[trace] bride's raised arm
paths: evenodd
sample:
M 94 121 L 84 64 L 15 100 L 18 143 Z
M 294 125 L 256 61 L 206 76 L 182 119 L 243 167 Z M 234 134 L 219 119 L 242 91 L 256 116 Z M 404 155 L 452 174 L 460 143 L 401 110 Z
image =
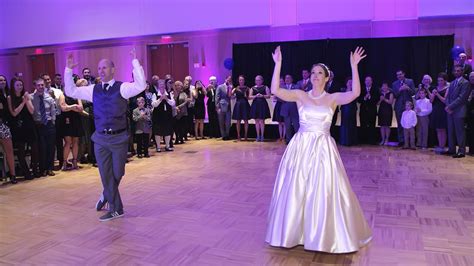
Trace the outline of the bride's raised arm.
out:
M 355 51 L 350 53 L 350 61 L 352 72 L 352 91 L 343 92 L 331 94 L 334 100 L 337 105 L 342 105 L 347 104 L 359 97 L 361 91 L 361 87 L 360 82 L 358 70 L 358 64 L 362 59 L 366 57 L 365 50 L 361 47 L 357 47 Z
M 285 101 L 291 101 L 295 102 L 295 101 L 299 100 L 300 96 L 304 92 L 300 90 L 291 90 L 281 89 L 280 86 L 280 76 L 282 61 L 282 56 L 280 48 L 280 46 L 278 46 L 275 50 L 275 51 L 272 55 L 275 65 L 271 83 L 271 93 L 276 96 Z

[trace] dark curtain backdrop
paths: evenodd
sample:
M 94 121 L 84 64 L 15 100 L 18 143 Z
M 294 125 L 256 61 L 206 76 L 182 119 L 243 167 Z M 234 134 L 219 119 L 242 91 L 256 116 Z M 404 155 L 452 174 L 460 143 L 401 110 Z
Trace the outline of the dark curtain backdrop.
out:
M 435 85 L 438 72 L 446 71 L 451 72 L 452 62 L 450 51 L 454 44 L 454 35 L 434 36 L 389 38 L 341 39 L 334 39 L 303 41 L 267 43 L 233 44 L 233 54 L 234 66 L 232 72 L 235 83 L 238 76 L 242 74 L 247 78 L 246 82 L 249 86 L 254 85 L 254 76 L 261 74 L 265 80 L 265 84 L 270 85 L 274 65 L 271 55 L 277 45 L 281 45 L 283 56 L 282 75 L 291 74 L 295 82 L 301 79 L 301 69 L 310 69 L 313 64 L 321 62 L 329 66 L 335 73 L 335 79 L 339 84 L 343 84 L 346 77 L 351 76 L 349 60 L 349 52 L 359 46 L 363 46 L 368 54 L 367 58 L 360 64 L 359 68 L 361 80 L 367 75 L 373 76 L 375 86 L 379 87 L 383 81 L 388 81 L 390 86 L 396 79 L 396 70 L 403 69 L 406 73 L 406 77 L 414 79 L 416 86 L 420 83 L 423 75 L 428 74 L 432 77 Z

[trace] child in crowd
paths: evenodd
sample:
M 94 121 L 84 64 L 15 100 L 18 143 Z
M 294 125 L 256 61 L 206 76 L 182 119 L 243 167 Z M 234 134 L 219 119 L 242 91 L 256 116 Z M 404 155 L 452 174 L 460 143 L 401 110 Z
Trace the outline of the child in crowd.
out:
M 417 120 L 418 122 L 416 127 L 417 135 L 417 146 L 421 147 L 424 150 L 426 150 L 428 145 L 429 115 L 432 113 L 432 104 L 427 97 L 427 91 L 423 88 L 418 91 L 418 99 L 415 104 L 415 109 L 417 116 Z
M 404 145 L 403 149 L 406 149 L 410 148 L 414 150 L 415 149 L 415 127 L 417 123 L 417 117 L 415 111 L 411 110 L 413 109 L 413 103 L 410 101 L 406 101 L 405 107 L 405 111 L 402 113 L 401 124 L 404 130 Z
M 150 122 L 151 120 L 151 112 L 149 108 L 145 107 L 145 99 L 142 97 L 137 98 L 137 103 L 138 107 L 133 110 L 133 119 L 136 123 L 135 133 L 135 137 L 137 142 L 137 157 L 140 158 L 144 157 L 148 158 L 149 156 L 148 149 L 151 130 Z

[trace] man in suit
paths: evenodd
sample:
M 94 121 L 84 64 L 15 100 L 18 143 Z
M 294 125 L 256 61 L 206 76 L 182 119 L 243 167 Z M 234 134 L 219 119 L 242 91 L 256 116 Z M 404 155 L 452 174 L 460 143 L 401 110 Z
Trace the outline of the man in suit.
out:
M 468 100 L 471 90 L 469 82 L 463 77 L 463 67 L 460 65 L 455 65 L 453 74 L 455 75 L 455 80 L 451 82 L 447 96 L 445 100 L 448 126 L 448 150 L 445 154 L 454 156 L 452 158 L 460 158 L 465 157 L 465 131 L 464 124 L 468 106 Z M 456 153 L 456 142 L 459 147 L 458 151 Z
M 97 84 L 93 84 L 79 88 L 75 86 L 72 77 L 72 68 L 78 65 L 74 61 L 72 54 L 68 56 L 64 75 L 66 95 L 77 99 L 83 99 L 94 103 L 94 119 L 96 130 L 92 137 L 94 144 L 95 153 L 103 188 L 102 196 L 96 204 L 96 210 L 99 211 L 104 208 L 105 204 L 109 203 L 109 211 L 98 219 L 101 221 L 106 221 L 118 218 L 124 216 L 123 206 L 118 187 L 125 172 L 125 165 L 127 160 L 128 140 L 127 119 L 128 99 L 134 97 L 146 89 L 146 81 L 143 69 L 136 57 L 135 49 L 131 51 L 132 59 L 134 82 L 122 82 L 114 80 L 115 67 L 113 62 L 108 59 L 103 59 L 98 62 L 98 72 L 102 82 Z
M 392 89 L 395 99 L 395 108 L 394 106 L 398 126 L 397 131 L 398 138 L 399 144 L 397 145 L 402 146 L 404 143 L 404 137 L 403 128 L 401 124 L 401 118 L 402 114 L 405 109 L 405 105 L 407 101 L 413 101 L 412 97 L 415 93 L 415 86 L 413 80 L 405 77 L 405 73 L 403 70 L 399 70 L 396 72 L 397 80 L 392 83 Z
M 231 125 L 231 104 L 230 93 L 232 90 L 232 78 L 230 75 L 226 77 L 225 82 L 217 87 L 215 97 L 215 103 L 216 109 L 218 116 L 219 124 L 221 135 L 223 140 L 230 140 L 229 134 Z
M 32 115 L 35 123 L 38 134 L 39 143 L 40 165 L 40 172 L 42 176 L 52 176 L 56 175 L 53 171 L 54 165 L 54 157 L 56 134 L 55 122 L 56 118 L 56 102 L 52 95 L 46 91 L 45 83 L 46 84 L 50 85 L 51 81 L 48 75 L 42 75 L 48 78 L 47 82 L 41 77 L 34 81 L 35 91 L 32 95 L 32 103 L 34 107 L 34 111 Z
M 62 113 L 60 102 L 60 98 L 64 95 L 62 90 L 52 86 L 52 82 L 50 76 L 47 74 L 42 74 L 41 77 L 43 78 L 45 87 L 44 88 L 44 92 L 49 94 L 55 100 L 56 106 L 55 108 L 56 112 L 56 121 L 60 121 Z M 56 155 L 59 162 L 58 169 L 62 168 L 63 162 L 63 138 L 62 134 L 55 134 L 55 147 L 52 152 L 56 151 Z M 61 132 L 62 126 L 64 126 L 60 123 L 55 123 L 56 132 Z
M 376 142 L 375 137 L 375 127 L 377 112 L 377 103 L 379 99 L 379 94 L 373 85 L 373 80 L 371 76 L 367 76 L 365 79 L 365 89 L 362 89 L 358 101 L 360 104 L 360 120 L 361 134 L 364 139 L 364 143 L 373 144 Z
M 307 69 L 303 69 L 302 72 L 302 80 L 298 81 L 296 85 L 302 90 L 306 91 L 310 91 L 312 89 L 312 85 L 310 79 L 310 74 L 308 70 Z
M 299 129 L 299 117 L 298 110 L 296 102 L 287 102 L 283 102 L 281 107 L 280 114 L 284 119 L 285 126 L 286 130 L 286 137 L 285 141 L 287 145 L 293 136 Z M 284 80 L 285 84 L 281 86 L 283 89 L 292 90 L 301 89 L 297 85 L 293 84 L 293 79 L 291 75 L 286 75 Z
M 209 133 L 209 137 L 214 138 L 212 137 L 218 138 L 220 135 L 219 130 L 218 117 L 216 109 L 215 98 L 216 91 L 217 85 L 217 79 L 214 75 L 209 78 L 209 85 L 207 88 L 207 98 L 208 96 L 207 103 L 208 123 Z
M 331 94 L 337 92 L 341 92 L 341 88 L 337 82 L 335 82 L 334 77 L 335 76 L 333 71 L 330 71 L 329 76 L 328 82 L 326 83 L 326 87 L 325 89 L 327 93 Z
M 62 75 L 58 73 L 56 73 L 54 77 L 54 84 L 52 86 L 62 91 L 63 89 Z
M 153 75 L 151 79 L 151 86 L 149 90 L 151 91 L 149 92 L 156 93 L 158 90 L 158 86 L 159 76 L 157 75 Z
M 469 155 L 474 156 L 474 72 L 471 72 L 469 76 L 469 80 L 471 91 L 469 98 L 468 97 L 469 102 L 468 113 L 467 115 L 469 132 L 468 135 L 469 151 Z
M 83 73 L 83 77 L 86 81 L 87 79 L 88 85 L 95 84 L 95 77 L 91 76 L 91 72 L 89 68 L 85 67 L 87 68 L 84 68 L 82 72 Z
M 464 53 L 460 53 L 459 55 L 458 64 L 462 66 L 463 70 L 463 77 L 468 80 L 469 78 L 469 76 L 472 71 L 472 67 L 470 64 L 466 63 L 467 57 L 468 56 Z

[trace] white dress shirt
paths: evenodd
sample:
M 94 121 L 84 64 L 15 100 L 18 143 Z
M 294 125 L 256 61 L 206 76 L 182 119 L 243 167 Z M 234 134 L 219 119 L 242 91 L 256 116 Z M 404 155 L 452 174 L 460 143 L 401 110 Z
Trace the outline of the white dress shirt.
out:
M 159 106 L 162 101 L 161 96 L 161 92 L 159 91 L 157 91 L 156 94 L 153 94 L 152 99 L 152 106 L 155 108 Z M 171 98 L 166 100 L 169 105 L 173 107 L 175 106 L 174 93 L 172 92 L 171 91 L 168 98 Z M 166 111 L 166 104 L 164 110 Z
M 432 104 L 429 99 L 425 98 L 423 99 L 418 99 L 415 104 L 416 107 L 415 110 L 420 109 L 417 113 L 418 116 L 426 116 L 432 113 Z
M 123 82 L 120 87 L 120 91 L 122 98 L 128 99 L 137 95 L 145 90 L 146 84 L 145 78 L 144 71 L 142 67 L 137 59 L 132 59 L 134 82 Z M 65 94 L 70 97 L 78 99 L 86 100 L 93 103 L 93 92 L 94 84 L 77 88 L 73 80 L 72 73 L 72 69 L 66 67 L 64 75 L 65 89 Z M 112 79 L 113 80 L 108 81 L 109 86 L 108 88 L 112 87 L 116 80 Z M 103 87 L 104 82 L 102 82 Z
M 415 111 L 411 110 L 407 110 L 409 111 L 405 111 L 402 113 L 401 124 L 403 128 L 408 129 L 416 126 L 417 122 L 417 119 Z
M 195 92 L 195 87 L 194 85 L 190 85 L 190 89 L 191 101 L 189 103 L 189 107 L 193 107 L 195 103 L 195 101 L 194 97 L 192 97 L 194 90 Z
M 54 87 L 46 88 L 45 86 L 45 93 L 50 93 L 50 90 L 52 90 L 55 98 L 56 108 L 56 115 L 60 115 L 62 111 L 61 109 L 60 102 L 60 98 L 63 94 L 63 92 L 61 90 Z

